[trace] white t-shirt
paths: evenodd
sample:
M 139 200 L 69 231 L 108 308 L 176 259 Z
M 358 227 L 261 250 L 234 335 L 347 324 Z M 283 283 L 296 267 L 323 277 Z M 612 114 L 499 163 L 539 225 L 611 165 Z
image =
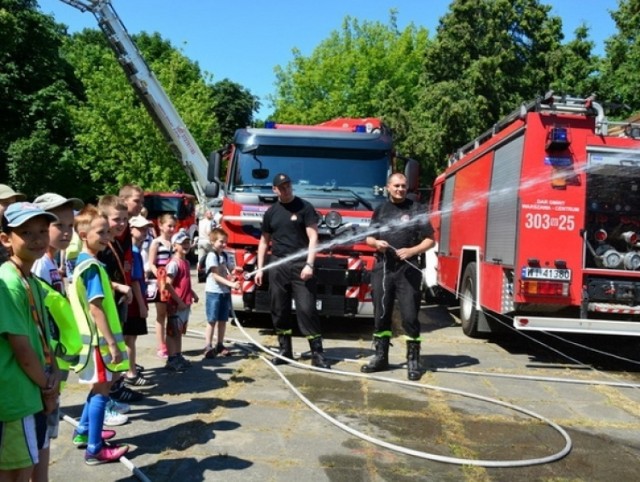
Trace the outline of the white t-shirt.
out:
M 209 242 L 209 236 L 213 228 L 213 220 L 205 217 L 199 221 L 198 228 L 198 245 L 203 246 Z
M 214 268 L 218 274 L 226 277 L 232 270 L 232 256 L 225 252 L 219 254 L 214 251 L 210 251 L 207 255 L 205 263 L 205 268 L 208 273 L 205 284 L 205 292 L 220 293 L 230 293 L 230 287 L 221 284 L 216 281 L 212 272 L 208 272 L 212 268 Z
M 46 253 L 42 258 L 38 259 L 32 266 L 32 273 L 46 282 L 60 293 L 65 294 L 65 289 L 64 280 L 59 271 L 57 263 Z

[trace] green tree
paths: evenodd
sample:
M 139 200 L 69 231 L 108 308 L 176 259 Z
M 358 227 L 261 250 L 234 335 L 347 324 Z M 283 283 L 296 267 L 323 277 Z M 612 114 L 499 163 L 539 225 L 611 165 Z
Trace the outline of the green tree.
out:
M 626 105 L 629 111 L 635 112 L 640 109 L 640 64 L 640 0 L 619 0 L 619 9 L 611 13 L 617 27 L 618 32 L 606 40 L 606 55 L 602 75 L 602 97 L 610 101 L 615 101 Z
M 234 82 L 228 79 L 224 79 L 212 85 L 212 94 L 214 101 L 213 111 L 219 126 L 219 131 L 223 144 L 231 143 L 236 129 L 252 125 L 253 121 L 253 116 L 259 109 L 261 105 L 257 96 L 252 95 L 249 90 Z
M 588 39 L 588 29 L 584 24 L 575 29 L 575 38 L 551 54 L 551 66 L 555 78 L 551 83 L 551 88 L 556 92 L 581 97 L 586 97 L 599 92 L 601 59 L 592 53 L 594 46 L 594 42 Z
M 63 195 L 77 194 L 77 183 L 81 179 L 75 169 L 74 156 L 71 148 L 72 131 L 67 106 L 76 102 L 79 85 L 69 64 L 59 57 L 58 51 L 63 34 L 63 27 L 38 11 L 36 2 L 31 0 L 0 0 L 0 104 L 2 108 L 0 119 L 0 179 L 32 197 L 54 188 Z
M 397 29 L 397 13 L 392 9 L 388 26 L 377 22 L 361 22 L 348 16 L 344 19 L 341 31 L 333 31 L 327 40 L 320 43 L 309 57 L 304 57 L 298 49 L 293 50 L 294 59 L 284 68 L 276 66 L 276 95 L 271 99 L 275 108 L 274 118 L 281 122 L 314 124 L 337 117 L 382 117 L 400 132 L 404 132 L 406 124 L 405 117 L 417 99 L 416 89 L 421 68 L 422 58 L 428 39 L 427 31 L 411 24 L 402 32 Z
M 551 54 L 560 48 L 562 37 L 560 18 L 549 16 L 550 7 L 542 4 L 537 0 L 453 0 L 448 13 L 441 18 L 434 42 L 427 47 L 422 83 L 423 89 L 420 101 L 411 116 L 424 128 L 413 130 L 410 142 L 415 146 L 418 157 L 423 160 L 424 172 L 434 175 L 444 167 L 446 156 L 488 128 L 502 116 L 511 111 L 520 103 L 545 92 L 554 80 L 551 64 Z
M 86 30 L 72 36 L 65 45 L 65 56 L 74 67 L 85 88 L 86 101 L 72 109 L 72 113 L 80 167 L 90 174 L 95 193 L 115 192 L 124 183 L 135 182 L 147 190 L 170 190 L 178 188 L 189 189 L 188 179 L 140 100 L 130 85 L 101 33 L 94 30 Z M 158 34 L 149 35 L 144 33 L 134 37 L 140 50 L 204 153 L 220 143 L 215 117 L 211 115 L 214 103 L 210 88 L 197 65 L 186 58 Z

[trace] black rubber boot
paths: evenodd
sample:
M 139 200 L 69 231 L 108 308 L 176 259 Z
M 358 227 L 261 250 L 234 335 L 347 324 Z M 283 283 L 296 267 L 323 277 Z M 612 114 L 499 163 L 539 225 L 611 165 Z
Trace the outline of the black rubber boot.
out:
M 407 373 L 408 379 L 412 381 L 416 381 L 420 379 L 422 375 L 420 364 L 420 342 L 413 340 L 407 340 Z
M 373 359 L 367 364 L 361 367 L 361 372 L 366 373 L 370 373 L 387 370 L 388 368 L 388 355 L 390 343 L 390 339 L 387 337 L 374 337 L 374 342 L 375 354 Z
M 322 341 L 322 337 L 319 336 L 308 340 L 311 351 L 312 359 L 312 365 L 321 368 L 330 369 L 330 364 L 324 356 L 323 346 Z
M 287 358 L 293 359 L 292 344 L 292 339 L 291 335 L 278 335 L 279 349 L 278 354 Z M 277 357 L 275 357 L 271 360 L 274 365 L 279 365 L 286 364 L 289 362 Z

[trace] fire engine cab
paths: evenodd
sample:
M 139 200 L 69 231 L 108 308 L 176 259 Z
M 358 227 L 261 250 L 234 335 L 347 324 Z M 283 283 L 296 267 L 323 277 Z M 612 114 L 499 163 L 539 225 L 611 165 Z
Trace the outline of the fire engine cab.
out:
M 225 182 L 219 178 L 223 157 L 220 151 L 214 158 L 215 177 L 220 187 L 222 226 L 228 234 L 228 248 L 235 257 L 235 265 L 244 271 L 242 290 L 232 293 L 233 306 L 236 313 L 269 312 L 268 281 L 260 287 L 255 285 L 252 274 L 256 270 L 257 252 L 263 213 L 278 200 L 272 188 L 272 180 L 276 173 L 285 172 L 292 180 L 294 193 L 312 204 L 317 210 L 319 222 L 319 253 L 316 257 L 314 272 L 318 282 L 317 305 L 319 313 L 324 316 L 355 317 L 373 317 L 373 309 L 369 281 L 374 262 L 373 251 L 364 241 L 374 208 L 386 199 L 385 185 L 388 177 L 394 169 L 396 160 L 390 131 L 378 118 L 341 118 L 316 125 L 290 125 L 267 122 L 264 128 L 239 129 L 224 158 L 229 163 Z M 404 159 L 410 191 L 416 191 L 418 180 L 417 161 Z
M 504 315 L 511 317 L 516 329 L 624 335 L 640 335 L 640 125 L 608 121 L 601 106 L 593 100 L 550 95 L 524 105 L 455 153 L 446 171 L 435 180 L 431 209 L 438 249 L 437 285 L 458 297 L 463 331 L 472 338 L 491 331 L 491 316 Z

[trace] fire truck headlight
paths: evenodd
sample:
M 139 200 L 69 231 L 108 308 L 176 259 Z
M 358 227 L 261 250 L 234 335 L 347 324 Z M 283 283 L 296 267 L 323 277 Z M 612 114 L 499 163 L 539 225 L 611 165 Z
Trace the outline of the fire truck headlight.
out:
M 330 211 L 325 215 L 324 220 L 325 224 L 331 229 L 335 229 L 341 225 L 342 223 L 342 216 L 336 211 Z
M 636 252 L 629 252 L 624 254 L 623 260 L 625 269 L 630 270 L 638 270 L 640 267 L 640 254 Z
M 611 269 L 619 267 L 622 262 L 622 255 L 614 249 L 607 249 L 600 257 L 600 259 L 603 267 Z

